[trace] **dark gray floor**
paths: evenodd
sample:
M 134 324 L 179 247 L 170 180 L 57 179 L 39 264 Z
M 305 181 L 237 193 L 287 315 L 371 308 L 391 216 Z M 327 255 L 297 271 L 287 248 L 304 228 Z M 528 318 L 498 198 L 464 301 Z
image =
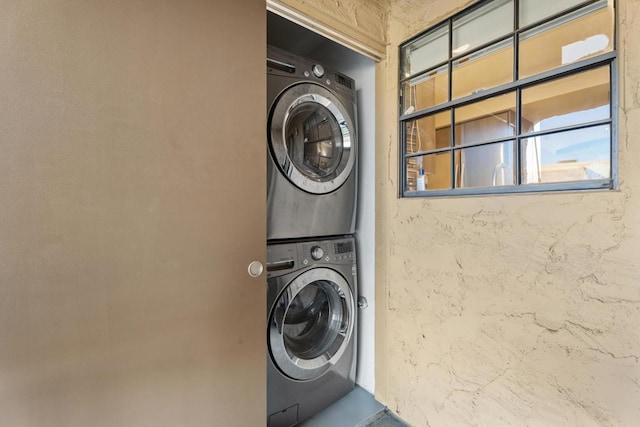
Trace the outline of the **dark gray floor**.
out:
M 368 392 L 357 385 L 354 390 L 341 399 L 312 418 L 297 425 L 297 427 L 409 427 L 390 412 L 381 404 Z
M 376 418 L 370 422 L 363 425 L 363 427 L 411 427 L 405 423 L 387 410 L 386 410 Z
M 369 392 L 358 386 L 356 386 L 350 393 L 310 419 L 297 425 L 296 427 L 362 427 L 367 422 L 383 412 L 386 408 L 374 399 L 374 398 Z

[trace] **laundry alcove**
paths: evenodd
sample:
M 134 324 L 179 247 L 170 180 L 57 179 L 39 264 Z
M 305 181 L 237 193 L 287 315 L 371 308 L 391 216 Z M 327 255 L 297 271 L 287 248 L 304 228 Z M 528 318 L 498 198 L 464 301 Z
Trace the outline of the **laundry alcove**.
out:
M 267 12 L 267 43 L 297 55 L 315 59 L 354 79 L 356 83 L 358 110 L 357 118 L 359 135 L 358 140 L 358 206 L 356 226 L 356 241 L 358 257 L 358 282 L 361 307 L 358 311 L 358 362 L 356 384 L 373 395 L 375 389 L 374 368 L 375 279 L 375 222 L 375 94 L 375 64 L 374 60 L 337 43 L 272 12 Z

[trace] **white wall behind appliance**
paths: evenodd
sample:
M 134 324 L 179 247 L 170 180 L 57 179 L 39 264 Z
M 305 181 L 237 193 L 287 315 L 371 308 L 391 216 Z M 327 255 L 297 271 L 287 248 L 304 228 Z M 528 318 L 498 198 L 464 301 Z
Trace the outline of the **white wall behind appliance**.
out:
M 359 295 L 365 297 L 368 303 L 368 308 L 359 311 L 358 322 L 358 365 L 356 382 L 363 388 L 373 394 L 375 389 L 374 360 L 375 330 L 375 162 L 375 64 L 373 60 L 269 12 L 267 23 L 267 38 L 269 43 L 298 55 L 312 58 L 354 79 L 356 84 L 358 108 L 359 156 L 358 210 L 356 236 L 357 244 Z
M 358 264 L 359 296 L 365 297 L 368 303 L 368 308 L 359 310 L 358 368 L 356 382 L 373 395 L 375 386 L 374 366 L 375 342 L 375 210 L 375 64 L 373 60 L 334 43 L 326 43 L 310 54 L 310 56 L 354 79 L 356 83 L 358 108 L 359 154 L 358 208 L 356 234 Z

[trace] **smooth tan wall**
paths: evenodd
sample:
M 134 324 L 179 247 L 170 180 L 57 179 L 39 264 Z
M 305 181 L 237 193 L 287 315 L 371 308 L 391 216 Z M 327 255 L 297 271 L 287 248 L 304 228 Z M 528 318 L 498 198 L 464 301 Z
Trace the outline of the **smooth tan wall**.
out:
M 397 80 L 398 44 L 472 2 L 439 0 L 428 2 L 404 0 L 391 2 L 387 59 L 377 67 L 377 211 L 377 311 L 376 396 L 413 426 L 503 425 L 576 426 L 633 426 L 640 420 L 640 225 L 640 96 L 640 40 L 637 36 L 640 2 L 619 0 L 620 136 L 620 191 L 561 194 L 542 194 L 430 199 L 398 199 Z
M 159 0 L 72 1 L 20 0 L 0 2 L 0 313 L 0 426 L 256 426 L 265 424 L 265 389 L 264 280 L 248 278 L 247 261 L 265 258 L 265 19 L 264 1 Z

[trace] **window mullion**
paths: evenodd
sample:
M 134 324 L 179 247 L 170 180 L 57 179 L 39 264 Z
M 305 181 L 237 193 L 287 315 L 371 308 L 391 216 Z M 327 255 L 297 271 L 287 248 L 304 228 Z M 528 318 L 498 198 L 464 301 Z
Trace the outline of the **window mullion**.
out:
M 455 145 L 456 137 L 455 114 L 455 110 L 453 107 L 450 111 L 451 128 L 450 137 L 450 142 L 451 164 L 450 169 L 451 167 L 451 188 L 454 189 L 456 188 L 456 182 L 457 174 L 455 166 Z
M 521 186 L 522 166 L 521 144 L 522 122 L 521 118 L 522 116 L 522 99 L 521 88 L 516 89 L 516 101 L 515 132 L 516 136 L 515 143 L 516 154 L 515 152 L 516 174 L 515 181 L 516 185 Z
M 451 108 L 450 137 L 450 189 L 456 189 L 455 151 L 452 147 L 455 147 L 455 121 L 454 108 Z M 449 35 L 448 58 L 449 56 L 448 65 L 448 95 L 447 100 L 452 101 L 453 77 L 453 59 L 452 61 L 453 53 L 452 51 L 453 47 L 453 19 L 449 19 Z

